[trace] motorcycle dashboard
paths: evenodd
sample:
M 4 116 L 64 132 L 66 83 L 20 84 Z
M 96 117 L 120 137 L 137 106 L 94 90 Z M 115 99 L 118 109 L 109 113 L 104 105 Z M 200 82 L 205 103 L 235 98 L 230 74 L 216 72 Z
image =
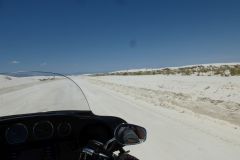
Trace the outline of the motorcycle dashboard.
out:
M 65 159 L 71 160 L 72 159 L 77 159 L 79 155 L 79 150 L 87 144 L 89 140 L 97 140 L 104 143 L 113 137 L 114 131 L 117 126 L 125 121 L 121 119 L 116 117 L 104 116 L 99 116 L 95 115 L 88 111 L 55 111 L 53 112 L 49 112 L 12 116 L 2 117 L 0 120 L 0 148 L 3 154 L 1 159 L 9 159 L 14 158 L 18 160 L 25 159 L 38 159 L 39 157 L 43 158 L 60 159 L 64 160 Z

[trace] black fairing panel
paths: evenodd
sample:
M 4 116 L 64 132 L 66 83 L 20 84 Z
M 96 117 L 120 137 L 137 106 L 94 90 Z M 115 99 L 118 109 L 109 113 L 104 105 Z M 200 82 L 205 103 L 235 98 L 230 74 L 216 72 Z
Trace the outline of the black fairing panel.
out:
M 78 159 L 79 151 L 87 144 L 89 140 L 97 140 L 104 143 L 113 137 L 115 128 L 120 124 L 126 122 L 122 119 L 117 117 L 105 116 L 98 116 L 88 111 L 59 111 L 57 112 L 50 112 L 30 114 L 2 117 L 0 118 L 0 139 L 1 159 L 18 160 L 26 160 L 30 159 L 39 160 L 45 159 L 54 160 L 74 160 Z

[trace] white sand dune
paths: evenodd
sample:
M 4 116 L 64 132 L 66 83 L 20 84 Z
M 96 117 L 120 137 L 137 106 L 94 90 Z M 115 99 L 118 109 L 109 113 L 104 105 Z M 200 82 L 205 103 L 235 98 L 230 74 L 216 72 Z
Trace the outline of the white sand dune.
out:
M 118 73 L 129 72 L 129 73 L 133 72 L 146 71 L 153 71 L 160 70 L 168 68 L 169 69 L 177 69 L 191 67 L 201 66 L 206 67 L 215 66 L 213 67 L 229 66 L 240 65 L 240 63 L 238 62 L 235 62 L 231 63 L 217 63 L 201 64 L 197 64 L 189 65 L 174 67 L 170 67 L 154 68 L 148 68 L 134 69 L 122 70 L 111 72 L 109 73 Z

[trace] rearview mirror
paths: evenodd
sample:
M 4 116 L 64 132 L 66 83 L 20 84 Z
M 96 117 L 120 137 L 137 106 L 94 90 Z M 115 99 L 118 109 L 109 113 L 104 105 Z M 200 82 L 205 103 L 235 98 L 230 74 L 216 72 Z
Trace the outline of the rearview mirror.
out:
M 120 124 L 116 129 L 114 135 L 116 140 L 123 145 L 132 145 L 139 144 L 145 141 L 146 139 L 147 132 L 145 128 L 136 125 L 130 124 Z

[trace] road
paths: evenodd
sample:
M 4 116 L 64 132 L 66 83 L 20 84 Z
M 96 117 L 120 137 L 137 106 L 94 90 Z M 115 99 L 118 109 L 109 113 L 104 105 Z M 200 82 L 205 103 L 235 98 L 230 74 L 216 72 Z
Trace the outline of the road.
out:
M 89 108 L 88 104 L 87 104 L 86 100 L 81 91 L 75 84 L 70 81 L 66 79 L 58 79 L 60 80 L 48 81 L 44 82 L 34 81 L 30 81 L 23 84 L 15 85 L 13 81 L 11 87 L 0 87 L 0 116 L 28 113 L 41 112 L 60 110 L 88 110 Z
M 142 159 L 161 160 L 214 160 L 239 160 L 240 154 L 240 129 L 233 126 L 206 118 L 201 118 L 196 115 L 182 113 L 172 110 L 156 107 L 143 102 L 139 103 L 139 101 L 128 98 L 125 96 L 120 94 L 90 83 L 87 79 L 79 79 L 77 81 L 84 91 L 90 104 L 91 108 L 95 114 L 119 116 L 125 119 L 130 123 L 133 123 L 141 125 L 147 128 L 148 132 L 148 137 L 146 143 L 139 145 L 129 147 L 133 154 Z
M 183 113 L 177 111 L 150 105 L 140 100 L 135 100 L 127 95 L 123 95 L 91 83 L 87 78 L 82 77 L 78 77 L 74 79 L 81 86 L 87 97 L 91 108 L 94 114 L 116 116 L 121 117 L 129 122 L 143 126 L 147 129 L 148 133 L 147 141 L 144 143 L 139 145 L 128 147 L 131 151 L 132 154 L 143 160 L 239 160 L 240 154 L 240 129 L 238 127 L 193 114 Z M 65 109 L 77 109 L 79 102 L 83 98 L 76 87 L 75 87 L 60 80 L 49 83 L 44 83 L 40 85 L 30 85 L 26 88 L 22 89 L 21 87 L 12 88 L 5 94 L 0 94 L 1 115 L 8 114 L 16 114 L 26 112 L 30 112 Z M 66 107 L 68 104 L 72 104 L 70 108 Z

